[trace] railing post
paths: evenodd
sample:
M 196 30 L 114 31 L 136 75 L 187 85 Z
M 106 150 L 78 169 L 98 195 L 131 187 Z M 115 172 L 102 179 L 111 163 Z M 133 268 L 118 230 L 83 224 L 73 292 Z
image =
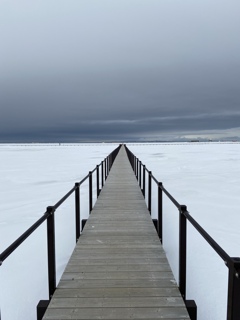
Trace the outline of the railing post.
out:
M 45 313 L 47 309 L 50 302 L 50 300 L 40 300 L 37 306 L 37 320 L 42 320 Z M 1 320 L 1 316 L 0 319 Z
M 162 226 L 163 213 L 162 208 L 163 210 L 162 205 L 162 200 L 163 202 L 162 195 L 162 182 L 158 182 L 158 235 L 161 242 L 162 243 L 163 241 Z
M 136 178 L 138 181 L 138 177 L 139 165 L 139 160 L 140 159 L 136 158 Z
M 128 149 L 128 153 L 131 165 L 131 166 L 134 171 L 134 167 L 133 156 L 129 151 Z
M 181 205 L 179 209 L 179 289 L 184 300 L 186 299 L 186 274 L 187 244 L 187 222 L 186 218 L 184 214 L 187 210 L 187 206 L 183 205 Z
M 77 242 L 80 236 L 80 183 L 75 183 L 75 215 L 76 231 L 76 242 Z
M 108 176 L 109 174 L 111 163 L 111 154 L 109 154 L 108 157 Z
M 102 160 L 101 165 L 101 185 L 103 189 L 104 183 L 104 164 L 103 166 L 104 162 Z
M 110 164 L 109 168 L 111 169 L 113 161 L 113 154 L 111 152 L 110 157 Z
M 97 199 L 100 193 L 99 180 L 99 165 L 97 165 L 96 168 L 96 183 L 97 187 L 96 185 L 97 189 L 96 187 L 97 193 Z
M 107 158 L 105 158 L 104 161 L 105 166 L 104 167 L 105 176 L 105 180 L 106 182 L 107 174 Z
M 152 173 L 153 172 L 149 171 L 148 180 L 148 209 L 151 216 L 151 201 L 152 185 L 152 180 L 151 182 Z
M 240 305 L 239 301 L 240 293 L 240 258 L 233 257 L 230 265 L 228 265 L 229 269 L 228 290 L 228 295 L 227 316 L 227 320 L 239 320 L 240 318 Z
M 82 232 L 83 230 L 88 219 L 82 219 Z
M 146 167 L 147 166 L 143 165 L 143 187 L 142 192 L 145 199 L 145 186 L 146 180 L 145 182 L 146 178 Z
M 92 173 L 93 172 L 89 171 L 89 214 L 91 213 L 92 209 Z
M 141 190 L 142 178 L 142 163 L 140 160 L 139 165 L 139 186 Z
M 109 164 L 108 166 L 109 162 L 109 158 L 107 155 L 106 160 L 106 179 L 108 176 L 108 172 Z
M 50 206 L 46 208 L 49 215 L 47 219 L 47 237 L 48 257 L 48 273 L 49 293 L 49 299 L 51 299 L 56 288 L 56 267 L 55 246 L 55 231 L 54 214 L 55 210 L 54 207 Z

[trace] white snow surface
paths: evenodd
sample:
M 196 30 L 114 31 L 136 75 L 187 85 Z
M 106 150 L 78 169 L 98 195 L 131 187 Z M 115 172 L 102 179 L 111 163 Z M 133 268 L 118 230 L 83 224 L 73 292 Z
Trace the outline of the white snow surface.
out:
M 187 205 L 188 210 L 192 216 L 210 235 L 231 257 L 240 257 L 240 214 L 239 210 L 240 202 L 240 143 L 210 143 L 159 144 L 141 145 L 128 145 L 129 149 L 141 160 L 159 181 L 163 182 L 164 186 L 180 204 Z M 198 308 L 198 320 L 226 320 L 228 275 L 228 270 L 223 261 L 193 227 L 188 222 L 187 279 L 187 299 L 192 299 L 196 301 Z M 163 245 L 176 279 L 178 280 L 178 224 L 179 215 L 177 209 L 165 195 L 163 201 Z M 153 193 L 153 199 L 157 199 L 155 182 L 155 189 Z M 152 215 L 156 218 L 156 204 Z
M 65 195 L 75 184 L 81 180 L 103 160 L 119 144 L 100 144 L 56 145 L 44 144 L 32 145 L 0 145 L 0 237 L 0 253 L 45 213 L 47 206 L 53 205 Z M 0 269 L 1 298 L 0 303 L 2 320 L 36 320 L 36 306 L 40 300 L 48 300 L 47 263 L 47 252 L 46 221 L 19 247 L 4 262 Z M 75 244 L 75 214 L 74 207 L 74 192 L 67 201 L 58 208 L 55 215 L 57 282 L 60 277 L 71 254 Z M 88 179 L 81 187 L 81 218 L 87 218 L 89 210 L 88 201 Z M 93 173 L 94 201 L 96 200 L 96 177 Z
M 176 143 L 126 144 L 129 148 L 143 163 L 174 197 L 179 203 L 187 205 L 189 212 L 198 222 L 230 256 L 239 257 L 240 234 L 239 230 L 240 220 L 239 208 L 240 200 L 240 143 L 215 143 Z M 102 160 L 119 144 L 56 144 L 0 145 L 0 253 L 38 219 L 45 211 L 47 206 L 53 205 Z M 4 262 L 0 269 L 0 303 L 2 320 L 36 320 L 36 307 L 40 299 L 48 299 L 46 233 L 46 222 L 39 228 L 10 256 Z M 188 222 L 187 299 L 195 300 L 198 307 L 198 320 L 225 320 L 226 314 L 228 270 L 221 258 L 216 254 Z M 56 211 L 56 244 L 57 279 L 58 281 L 75 245 L 74 204 L 74 194 Z M 178 220 L 179 216 L 177 208 L 164 196 L 163 201 L 164 217 L 163 244 L 176 279 L 178 282 Z M 81 186 L 81 218 L 88 218 L 88 181 Z M 156 218 L 156 210 L 157 188 L 153 182 L 152 211 L 153 218 Z M 93 185 L 96 186 L 94 174 Z

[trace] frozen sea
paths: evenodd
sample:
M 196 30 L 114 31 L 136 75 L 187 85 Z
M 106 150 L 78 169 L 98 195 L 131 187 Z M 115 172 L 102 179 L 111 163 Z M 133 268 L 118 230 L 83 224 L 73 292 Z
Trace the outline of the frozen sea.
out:
M 127 144 L 130 150 L 142 161 L 158 180 L 163 182 L 164 187 L 182 204 L 187 205 L 189 212 L 223 248 L 231 256 L 240 257 L 240 215 L 239 211 L 240 199 L 240 143 L 211 143 L 163 143 Z M 118 144 L 54 144 L 0 145 L 0 251 L 2 251 L 18 237 L 44 213 L 47 206 L 54 204 L 91 170 L 105 158 Z M 0 301 L 2 320 L 36 320 L 36 306 L 39 300 L 48 298 L 46 248 L 46 225 L 44 224 L 23 243 L 3 264 L 0 269 Z M 188 223 L 187 299 L 195 299 L 198 306 L 198 320 L 226 320 L 227 279 L 228 271 L 223 262 L 193 228 Z M 74 194 L 56 211 L 56 233 L 57 279 L 61 276 L 67 261 L 74 247 Z M 163 203 L 164 211 L 163 221 L 164 225 L 163 244 L 176 279 L 178 281 L 178 211 L 164 195 Z M 81 210 L 82 218 L 88 218 L 88 181 L 81 187 Z M 156 188 L 153 182 L 153 218 L 156 218 Z

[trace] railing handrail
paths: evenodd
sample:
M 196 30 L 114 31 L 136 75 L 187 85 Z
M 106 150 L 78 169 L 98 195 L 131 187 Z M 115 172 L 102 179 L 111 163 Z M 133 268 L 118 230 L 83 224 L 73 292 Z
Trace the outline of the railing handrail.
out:
M 220 257 L 222 258 L 226 265 L 230 265 L 229 264 L 232 259 L 212 237 L 200 226 L 194 218 L 190 215 L 188 211 L 183 211 L 182 213 L 187 219 L 202 236 L 209 244 Z
M 186 231 L 187 227 L 186 223 L 187 219 L 192 225 L 196 229 L 212 248 L 223 260 L 225 264 L 229 269 L 228 296 L 227 316 L 227 320 L 238 320 L 240 317 L 240 306 L 239 302 L 240 286 L 240 258 L 230 257 L 216 241 L 207 233 L 189 213 L 186 206 L 179 203 L 167 190 L 162 183 L 157 180 L 153 175 L 151 171 L 147 169 L 145 165 L 124 145 L 130 162 L 137 179 L 142 176 L 141 172 L 143 169 L 143 180 L 145 181 L 145 172 L 147 172 L 149 177 L 148 186 L 149 186 L 148 199 L 148 209 L 151 215 L 151 179 L 157 184 L 159 190 L 162 190 L 158 194 L 160 204 L 158 204 L 158 212 L 157 229 L 159 237 L 162 243 L 162 191 L 169 198 L 172 203 L 176 206 L 180 213 L 179 218 L 179 289 L 186 303 L 186 256 L 187 236 Z M 145 182 L 144 183 L 142 191 L 145 198 Z
M 17 247 L 22 243 L 40 226 L 49 216 L 49 212 L 46 211 L 41 218 L 40 218 L 30 227 L 10 245 L 0 254 L 0 267 L 4 261 L 10 254 L 14 252 Z M 68 192 L 58 201 L 52 207 L 54 211 L 63 203 L 67 200 L 70 196 L 78 187 L 76 185 Z M 77 182 L 79 186 L 86 181 L 89 177 L 90 173 L 89 173 L 79 182 Z M 109 154 L 108 157 L 116 150 L 120 147 L 118 147 Z M 91 171 L 90 172 L 93 173 L 96 171 L 96 167 Z M 102 162 L 99 162 L 101 163 L 97 165 L 100 166 Z
M 50 214 L 46 211 L 40 219 L 39 219 L 29 228 L 18 238 L 10 245 L 0 254 L 0 265 L 2 265 L 2 264 L 7 257 L 16 250 L 18 246 L 26 240 L 48 217 L 49 215 Z
M 2 265 L 2 264 L 7 257 L 16 250 L 18 246 L 25 241 L 44 221 L 49 217 L 50 213 L 46 211 L 41 218 L 40 218 L 30 227 L 20 236 L 10 245 L 0 254 L 0 265 Z M 75 186 L 66 194 L 54 205 L 51 207 L 55 210 L 64 202 L 69 198 L 69 196 L 78 188 Z M 86 181 L 89 176 L 89 174 L 88 174 L 79 182 L 79 186 L 85 181 Z
M 184 211 L 183 213 L 185 216 L 191 223 L 195 228 L 204 238 L 225 262 L 228 263 L 231 259 L 231 258 L 216 242 L 197 222 L 189 213 L 188 211 Z M 160 186 L 162 190 L 175 206 L 180 210 L 182 206 L 167 190 L 163 185 L 162 182 Z M 159 181 L 155 178 L 151 171 L 146 168 L 146 165 L 145 167 L 145 171 L 149 173 L 153 181 L 158 185 Z M 128 150 L 131 154 L 131 151 L 125 146 Z

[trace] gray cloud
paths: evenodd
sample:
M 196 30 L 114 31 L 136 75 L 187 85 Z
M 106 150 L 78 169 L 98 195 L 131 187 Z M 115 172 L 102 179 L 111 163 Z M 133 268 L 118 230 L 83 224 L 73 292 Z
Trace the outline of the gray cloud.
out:
M 240 8 L 239 1 L 233 0 L 229 4 L 222 0 L 204 0 L 198 3 L 190 1 L 128 0 L 117 1 L 107 0 L 100 1 L 94 0 L 45 1 L 12 0 L 0 2 L 0 36 L 2 47 L 0 58 L 0 141 L 31 140 L 57 140 L 143 138 L 152 136 L 161 138 L 172 133 L 196 132 L 216 130 L 224 131 L 240 127 L 239 116 L 240 94 L 240 39 L 237 32 L 240 28 L 238 13 Z

